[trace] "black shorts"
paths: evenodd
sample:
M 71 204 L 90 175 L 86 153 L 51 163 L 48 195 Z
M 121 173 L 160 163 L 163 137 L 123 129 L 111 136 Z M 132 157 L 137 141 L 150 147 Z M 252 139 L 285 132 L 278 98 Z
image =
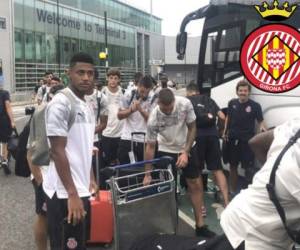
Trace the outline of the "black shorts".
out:
M 118 151 L 120 140 L 120 138 L 115 138 L 102 136 L 101 143 L 101 148 L 103 152 L 103 159 L 106 164 L 106 165 L 110 165 L 110 163 L 117 160 L 118 158 Z
M 253 152 L 249 146 L 247 141 L 243 141 L 239 140 L 229 139 L 227 146 L 228 146 L 228 159 L 231 166 L 237 167 L 240 162 L 243 168 L 246 168 L 251 167 L 254 165 L 254 161 L 255 157 Z
M 219 170 L 223 170 L 221 159 L 221 152 L 219 138 L 216 136 L 200 136 L 202 137 L 197 137 L 196 141 L 196 145 L 200 167 L 202 169 L 204 169 L 204 165 L 206 162 L 207 169 L 211 171 Z
M 35 196 L 35 206 L 36 214 L 40 215 L 44 215 L 45 216 L 47 211 L 46 198 L 46 196 L 43 190 L 42 185 L 43 184 L 38 185 L 35 180 L 34 178 L 32 181 L 32 183 L 34 188 Z
M 189 159 L 188 160 L 188 165 L 184 168 L 182 168 L 183 177 L 191 179 L 199 177 L 201 173 L 201 169 L 196 165 L 197 163 L 196 150 L 194 146 L 191 150 Z M 175 180 L 177 183 L 177 177 L 176 179 L 177 174 L 177 170 L 178 170 L 175 164 L 176 164 L 179 154 L 163 152 L 162 151 L 158 151 L 157 156 L 157 158 L 164 156 L 169 156 L 173 158 L 174 160 L 172 165 L 172 169 Z M 157 163 L 156 168 L 161 169 L 165 169 L 169 166 L 164 166 L 160 164 L 158 164 Z
M 55 250 L 66 249 L 62 248 L 63 242 L 63 226 L 68 214 L 68 208 L 67 199 L 58 199 L 55 193 L 51 200 L 46 194 L 47 209 L 48 231 L 50 240 L 50 244 L 51 250 Z M 90 211 L 90 202 L 88 197 L 83 197 L 85 198 L 81 198 L 83 202 L 84 208 L 87 213 L 87 215 L 83 221 L 81 227 L 75 227 L 72 233 L 75 235 L 79 235 L 82 240 L 83 246 L 79 249 L 86 250 L 85 244 L 87 239 L 89 239 L 89 235 Z

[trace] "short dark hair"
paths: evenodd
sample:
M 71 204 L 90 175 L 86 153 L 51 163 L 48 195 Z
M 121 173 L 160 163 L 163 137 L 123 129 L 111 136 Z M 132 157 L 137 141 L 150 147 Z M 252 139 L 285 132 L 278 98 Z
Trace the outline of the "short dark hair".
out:
M 94 61 L 92 57 L 88 54 L 84 52 L 81 52 L 74 54 L 71 59 L 70 62 L 70 68 L 74 67 L 76 64 L 77 63 L 81 62 L 82 63 L 86 63 L 94 65 Z
M 175 97 L 173 93 L 172 90 L 171 90 L 167 88 L 163 88 L 165 89 L 161 89 L 158 95 L 158 101 L 164 105 L 170 105 L 173 101 L 174 103 Z
M 54 95 L 59 91 L 65 88 L 63 84 L 59 83 L 61 84 L 53 85 L 55 86 L 51 87 L 49 93 L 53 94 Z
M 240 87 L 248 87 L 249 93 L 251 90 L 251 86 L 247 80 L 245 79 L 243 79 L 239 81 L 236 86 L 236 93 Z
M 46 71 L 44 74 L 44 76 L 53 75 L 53 72 L 49 71 Z
M 121 78 L 121 74 L 119 70 L 120 69 L 114 68 L 110 68 L 107 73 L 107 77 L 112 76 L 118 76 L 118 78 Z
M 54 76 L 50 79 L 58 82 L 61 82 L 60 78 L 56 76 Z
M 145 87 L 147 89 L 152 88 L 153 86 L 153 82 L 151 76 L 147 75 L 143 77 L 142 77 L 138 83 L 138 85 Z
M 134 76 L 134 82 L 137 83 L 140 81 L 143 76 L 144 75 L 140 72 L 136 72 Z
M 186 91 L 193 92 L 199 92 L 199 90 L 198 86 L 195 82 L 191 81 L 186 87 Z

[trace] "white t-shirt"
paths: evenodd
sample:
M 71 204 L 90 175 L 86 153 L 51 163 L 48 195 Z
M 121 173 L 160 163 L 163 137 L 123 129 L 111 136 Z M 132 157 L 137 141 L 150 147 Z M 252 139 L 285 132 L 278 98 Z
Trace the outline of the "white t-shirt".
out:
M 116 138 L 120 138 L 124 122 L 124 120 L 119 120 L 117 116 L 118 112 L 120 108 L 120 103 L 122 99 L 123 95 L 123 93 L 122 88 L 119 87 L 118 91 L 115 93 L 111 92 L 106 86 L 102 91 L 103 94 L 107 97 L 108 109 L 108 120 L 107 125 L 105 129 L 102 134 L 107 137 Z
M 147 125 L 145 120 L 138 110 L 136 111 L 124 120 L 124 124 L 121 135 L 121 139 L 124 140 L 131 140 L 131 133 L 134 132 L 142 132 L 146 133 L 146 131 Z M 132 95 L 134 93 L 131 91 L 126 91 L 121 101 L 121 109 L 126 109 L 130 107 L 131 103 L 135 100 L 137 100 L 137 95 L 136 94 Z M 149 95 L 146 100 L 142 101 L 140 105 L 142 109 L 149 113 L 150 113 L 153 108 L 156 104 L 151 102 L 152 98 L 153 97 Z M 141 135 L 136 135 L 138 136 L 134 136 L 133 140 L 137 142 L 144 142 L 145 138 Z M 138 91 L 134 91 L 135 94 Z
M 221 225 L 232 246 L 236 248 L 241 242 L 245 240 L 245 250 L 266 250 L 289 249 L 291 242 L 285 230 L 275 207 L 269 198 L 266 188 L 266 184 L 269 183 L 270 174 L 276 159 L 288 141 L 300 128 L 300 118 L 296 118 L 283 124 L 274 130 L 274 140 L 270 148 L 267 161 L 259 172 L 255 176 L 253 180 L 253 184 L 234 198 L 221 215 Z M 280 203 L 284 209 L 287 219 L 287 224 L 293 229 L 300 226 L 300 167 L 300 139 L 297 143 L 288 150 L 283 157 L 276 173 L 275 190 Z
M 87 103 L 75 96 L 71 90 L 69 90 L 76 98 L 76 115 L 74 124 L 68 132 L 68 124 L 71 107 L 70 101 L 64 94 L 60 93 L 56 94 L 52 100 L 48 105 L 46 112 L 46 124 L 47 136 L 54 136 L 67 137 L 67 144 L 65 150 L 70 166 L 72 178 L 78 193 L 80 197 L 86 197 L 90 196 L 89 188 L 90 182 L 90 176 L 92 160 L 93 140 L 94 137 L 95 121 L 94 113 Z M 51 199 L 55 192 L 56 192 L 58 198 L 65 199 L 69 197 L 57 172 L 53 161 L 51 161 L 43 183 L 43 188 L 46 193 Z
M 174 108 L 171 114 L 169 115 L 162 113 L 158 105 L 154 109 L 151 114 L 148 120 L 146 142 L 153 142 L 158 141 L 158 150 L 163 152 L 174 153 L 180 153 L 184 149 L 187 137 L 187 124 L 189 124 L 196 120 L 196 118 L 192 104 L 188 99 L 184 97 L 176 96 L 175 101 Z
M 47 98 L 49 91 L 50 93 L 51 86 L 45 85 L 41 86 L 38 90 L 37 95 L 37 100 L 39 100 L 45 103 L 49 102 L 48 101 Z
M 86 101 L 89 106 L 90 106 L 94 113 L 95 118 L 95 122 L 96 124 L 100 124 L 100 120 L 98 121 L 97 122 L 98 109 L 99 107 L 97 98 L 99 98 L 100 104 L 100 111 L 99 115 L 102 116 L 107 116 L 108 114 L 108 107 L 107 98 L 102 92 L 95 89 L 94 90 L 92 95 L 86 95 L 85 98 Z M 94 137 L 94 142 L 97 142 L 99 139 L 98 134 L 95 134 Z

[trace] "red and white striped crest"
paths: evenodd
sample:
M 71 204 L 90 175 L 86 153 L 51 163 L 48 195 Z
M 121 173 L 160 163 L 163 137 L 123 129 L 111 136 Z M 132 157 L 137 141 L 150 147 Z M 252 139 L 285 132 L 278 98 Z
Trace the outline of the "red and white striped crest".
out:
M 247 37 L 241 49 L 240 58 L 242 69 L 246 77 L 252 85 L 264 91 L 274 93 L 280 93 L 288 91 L 298 86 L 300 82 L 300 34 L 298 30 L 286 25 L 276 24 L 272 24 L 263 26 L 257 29 Z

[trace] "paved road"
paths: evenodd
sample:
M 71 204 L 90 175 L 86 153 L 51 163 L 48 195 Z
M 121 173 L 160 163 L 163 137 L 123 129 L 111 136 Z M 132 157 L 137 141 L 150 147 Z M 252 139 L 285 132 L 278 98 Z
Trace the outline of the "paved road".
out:
M 0 173 L 0 243 L 0 250 L 29 250 L 36 249 L 33 242 L 32 225 L 34 217 L 34 201 L 33 190 L 29 179 L 17 177 L 13 175 L 5 176 L 2 170 Z

